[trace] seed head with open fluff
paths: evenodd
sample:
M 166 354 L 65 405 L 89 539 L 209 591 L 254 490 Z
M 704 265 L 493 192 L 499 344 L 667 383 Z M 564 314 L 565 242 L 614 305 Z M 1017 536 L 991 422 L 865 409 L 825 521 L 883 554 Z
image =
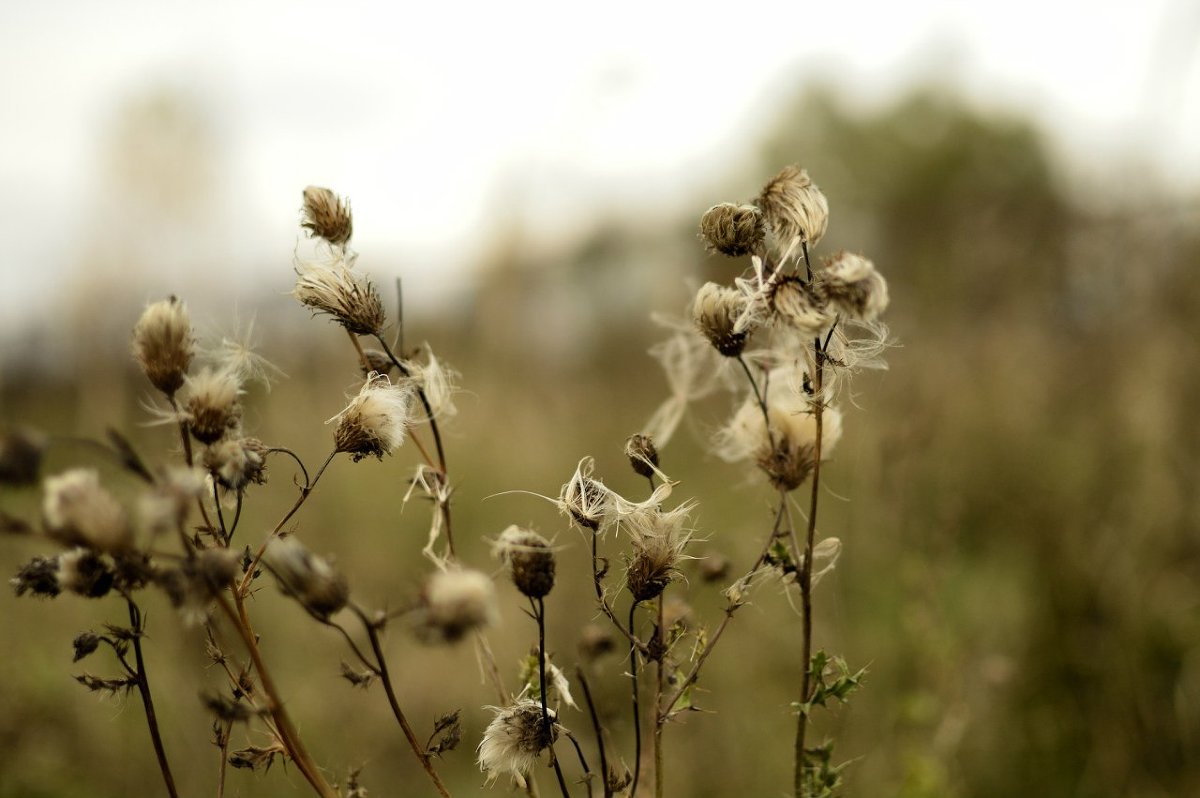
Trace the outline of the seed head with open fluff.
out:
M 46 479 L 44 485 L 43 518 L 47 534 L 66 545 L 77 545 L 108 552 L 124 551 L 132 545 L 132 532 L 126 512 L 115 497 L 100 485 L 98 473 L 95 469 L 77 468 Z
M 329 188 L 310 186 L 303 190 L 303 219 L 301 226 L 308 230 L 310 235 L 321 238 L 334 245 L 343 246 L 349 242 L 353 232 L 353 221 L 349 203 L 346 199 L 339 196 Z
M 538 701 L 522 699 L 507 707 L 488 707 L 497 713 L 486 729 L 478 749 L 478 762 L 481 769 L 487 774 L 489 782 L 502 773 L 510 773 L 517 781 L 524 782 L 524 775 L 537 766 L 539 754 L 554 743 L 558 735 L 558 725 L 554 722 L 556 715 L 552 710 L 548 710 L 550 724 L 544 722 L 541 705 Z
M 153 303 L 146 308 L 133 330 L 132 348 L 134 356 L 143 371 L 154 386 L 168 396 L 172 396 L 181 387 L 194 355 L 194 339 L 189 316 L 184 303 L 172 295 L 166 300 Z
M 621 526 L 630 536 L 632 551 L 626 574 L 627 585 L 636 602 L 648 601 L 659 596 L 677 574 L 679 561 L 683 558 L 685 549 L 692 537 L 691 531 L 684 526 L 695 503 L 686 502 L 673 510 L 664 511 L 656 507 L 644 507 L 622 518 Z
M 886 281 L 870 260 L 860 255 L 843 251 L 828 261 L 816 277 L 816 291 L 828 302 L 846 316 L 868 322 L 873 321 L 886 309 L 889 302 L 888 288 Z
M 435 572 L 425 583 L 415 615 L 417 635 L 428 642 L 455 642 L 470 632 L 494 624 L 498 617 L 494 583 L 485 573 L 470 569 L 452 568 L 445 571 Z
M 334 569 L 326 560 L 311 553 L 293 537 L 272 540 L 265 553 L 264 562 L 276 577 L 282 590 L 302 604 L 310 613 L 325 619 L 343 608 L 349 600 L 349 588 L 345 577 Z
M 786 167 L 765 185 L 755 203 L 762 210 L 779 246 L 785 250 L 797 239 L 805 241 L 811 246 L 815 246 L 825 233 L 828 223 L 829 208 L 825 196 L 811 180 L 806 170 L 793 165 Z
M 243 392 L 241 380 L 233 370 L 205 367 L 196 374 L 185 379 L 184 413 L 192 434 L 200 442 L 210 445 L 220 440 L 231 430 L 238 426 L 242 417 L 242 408 L 240 398 Z
M 337 423 L 334 434 L 336 451 L 351 454 L 356 462 L 371 454 L 378 457 L 392 452 L 402 444 L 407 429 L 412 420 L 412 390 L 409 383 L 393 384 L 386 376 L 373 374 L 366 381 L 358 393 L 344 410 L 329 421 Z
M 375 335 L 381 332 L 386 323 L 386 315 L 379 292 L 367 277 L 353 268 L 357 257 L 353 253 L 335 252 L 327 262 L 296 261 L 297 282 L 291 295 L 315 313 L 327 314 L 353 334 Z
M 513 525 L 505 529 L 493 545 L 493 553 L 509 566 L 512 579 L 515 585 L 522 594 L 532 599 L 543 598 L 553 589 L 555 577 L 555 556 L 548 540 L 532 530 Z
M 749 301 L 739 290 L 710 282 L 702 286 L 696 295 L 693 307 L 693 318 L 698 329 L 720 354 L 726 357 L 737 357 L 744 351 L 750 332 L 750 325 L 739 325 L 739 321 L 746 313 Z

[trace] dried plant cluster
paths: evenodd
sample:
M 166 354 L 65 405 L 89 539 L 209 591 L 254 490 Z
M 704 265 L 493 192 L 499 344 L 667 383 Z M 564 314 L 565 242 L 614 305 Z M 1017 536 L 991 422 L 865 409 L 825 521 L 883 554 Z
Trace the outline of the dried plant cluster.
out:
M 560 569 L 558 546 L 537 531 L 514 524 L 492 536 L 493 554 L 528 608 L 531 653 L 513 682 L 495 661 L 486 637 L 499 611 L 492 566 L 463 562 L 456 548 L 451 499 L 455 487 L 440 429 L 454 414 L 455 374 L 428 349 L 396 355 L 381 294 L 356 262 L 350 204 L 327 188 L 305 189 L 302 226 L 315 240 L 315 256 L 296 260 L 295 299 L 344 328 L 363 375 L 361 387 L 331 424 L 329 455 L 313 470 L 285 446 L 260 440 L 245 428 L 243 406 L 252 383 L 271 377 L 272 368 L 243 345 L 200 348 L 183 302 L 174 297 L 150 305 L 134 326 L 132 353 L 160 398 L 156 418 L 172 425 L 180 447 L 163 462 L 146 459 L 115 431 L 104 446 L 130 484 L 115 492 L 88 466 L 42 475 L 42 456 L 54 438 L 27 431 L 8 431 L 0 440 L 0 480 L 42 493 L 40 518 L 2 517 L 5 530 L 44 536 L 60 553 L 33 558 L 11 580 L 17 594 L 53 598 L 65 593 L 123 603 L 129 624 L 81 633 L 74 641 L 75 661 L 111 654 L 104 676 L 77 676 L 88 691 L 138 692 L 166 791 L 178 795 L 143 655 L 147 634 L 141 592 L 161 589 L 201 640 L 227 684 L 203 697 L 221 755 L 215 790 L 223 795 L 227 766 L 265 770 L 278 759 L 288 761 L 321 797 L 367 795 L 357 771 L 339 788 L 309 750 L 263 654 L 248 598 L 265 578 L 346 648 L 341 675 L 353 686 L 382 692 L 404 740 L 428 777 L 427 791 L 450 795 L 438 768 L 462 766 L 460 710 L 414 726 L 401 708 L 406 687 L 386 658 L 380 634 L 396 622 L 427 643 L 472 647 L 490 684 L 474 711 L 490 717 L 473 761 L 487 778 L 538 795 L 535 775 L 549 766 L 561 795 L 664 795 L 663 734 L 674 719 L 694 709 L 692 693 L 728 625 L 764 581 L 772 579 L 798 601 L 804 659 L 796 665 L 795 796 L 831 796 L 842 779 L 828 742 L 810 746 L 807 728 L 816 707 L 848 697 L 863 675 L 813 647 L 813 589 L 842 552 L 837 537 L 817 538 L 820 468 L 844 433 L 839 390 L 855 369 L 878 366 L 887 331 L 877 320 L 888 303 L 887 285 L 869 260 L 852 252 L 835 254 L 816 267 L 809 258 L 828 226 L 828 203 L 806 172 L 789 166 L 750 203 L 714 205 L 699 222 L 708 249 L 750 262 L 726 284 L 707 283 L 695 294 L 691 320 L 668 322 L 672 335 L 651 350 L 664 368 L 671 394 L 642 430 L 624 442 L 631 469 L 646 480 L 645 496 L 621 496 L 595 474 L 594 459 L 585 456 L 550 500 L 590 546 L 590 575 Z M 356 601 L 353 579 L 304 545 L 293 521 L 339 454 L 354 462 L 391 454 L 408 441 L 416 463 L 407 495 L 431 501 L 427 577 L 402 612 L 367 608 Z M 712 629 L 690 621 L 680 569 L 697 537 L 695 499 L 678 500 L 662 454 L 692 401 L 723 390 L 732 396 L 732 411 L 711 441 L 713 453 L 758 475 L 778 496 L 756 561 L 730 582 L 728 563 L 706 562 L 700 570 L 705 582 L 725 583 L 726 611 Z M 604 626 L 590 626 L 572 677 L 550 659 L 545 623 L 556 585 L 569 578 L 590 581 Z M 584 666 L 607 654 L 624 655 L 634 740 L 620 751 L 604 728 Z M 271 530 L 240 530 L 243 506 L 268 481 L 268 464 L 282 458 L 299 472 L 296 500 Z M 606 536 L 625 552 L 619 561 L 600 556 Z M 793 495 L 809 484 L 807 509 Z M 582 710 L 572 695 L 572 680 L 585 701 Z

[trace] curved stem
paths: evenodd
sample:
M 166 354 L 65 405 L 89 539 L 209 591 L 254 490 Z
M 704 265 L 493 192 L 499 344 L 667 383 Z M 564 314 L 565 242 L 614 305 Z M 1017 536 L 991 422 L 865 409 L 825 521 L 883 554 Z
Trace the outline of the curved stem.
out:
M 300 457 L 293 451 L 285 447 L 271 447 L 267 449 L 267 454 L 275 453 L 279 453 L 288 455 L 297 463 L 303 474 L 305 482 L 304 487 L 310 486 L 310 480 L 308 471 Z
M 350 608 L 363 624 L 378 664 L 378 672 L 394 715 L 418 760 L 441 796 L 448 798 L 450 794 L 432 765 L 430 760 L 399 705 L 376 628 L 362 610 L 356 607 Z
M 613 794 L 609 781 L 609 770 L 606 753 L 605 734 L 593 700 L 589 685 L 582 667 L 577 665 L 575 671 L 576 678 L 581 687 L 586 702 L 596 738 L 599 755 L 601 772 L 601 779 L 604 798 L 610 798 Z
M 136 667 L 136 683 L 143 702 L 147 723 L 158 764 L 170 798 L 177 798 L 178 792 L 167 759 L 158 724 L 143 656 L 141 641 L 143 626 L 142 616 L 138 607 L 130 598 L 126 597 L 132 633 L 132 645 L 134 650 Z

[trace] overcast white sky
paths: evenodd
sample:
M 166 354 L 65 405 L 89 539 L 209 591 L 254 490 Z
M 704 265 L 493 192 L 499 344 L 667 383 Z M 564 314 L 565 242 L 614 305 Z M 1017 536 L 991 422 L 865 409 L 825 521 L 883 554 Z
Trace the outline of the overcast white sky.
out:
M 455 267 L 477 258 L 498 208 L 518 180 L 551 227 L 586 213 L 596 204 L 621 199 L 652 214 L 722 175 L 727 146 L 773 93 L 813 76 L 838 79 L 850 100 L 884 104 L 913 82 L 935 76 L 984 105 L 1028 110 L 1081 174 L 1100 178 L 1115 159 L 1140 159 L 1185 193 L 1200 186 L 1200 8 L 1196 0 L 1056 0 L 857 2 L 596 3 L 530 2 L 481 3 L 311 2 L 307 0 L 167 2 L 41 0 L 0 4 L 0 336 L 25 322 L 28 312 L 79 263 L 89 220 L 104 199 L 99 159 L 111 138 L 118 107 L 157 89 L 182 90 L 212 115 L 230 218 L 239 219 L 234 243 L 223 244 L 232 260 L 256 261 L 278 252 L 285 267 L 293 245 L 299 190 L 310 182 L 332 186 L 355 199 L 358 250 L 395 253 Z

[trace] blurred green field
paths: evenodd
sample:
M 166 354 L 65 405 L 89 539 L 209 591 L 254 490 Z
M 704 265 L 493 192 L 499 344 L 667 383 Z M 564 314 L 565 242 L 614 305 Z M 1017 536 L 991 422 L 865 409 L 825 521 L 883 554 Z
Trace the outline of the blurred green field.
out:
M 466 561 L 492 572 L 487 542 L 510 523 L 530 524 L 560 544 L 558 585 L 549 601 L 548 647 L 569 671 L 584 627 L 595 617 L 585 544 L 547 502 L 502 491 L 520 489 L 555 495 L 582 456 L 592 454 L 607 485 L 636 497 L 645 483 L 628 469 L 621 448 L 665 396 L 665 384 L 645 349 L 663 334 L 647 320 L 651 311 L 679 313 L 688 301 L 686 284 L 733 277 L 730 262 L 705 255 L 694 237 L 695 218 L 712 202 L 749 196 L 779 165 L 800 160 L 830 198 L 833 225 L 818 255 L 848 247 L 872 257 L 891 283 L 889 371 L 857 377 L 843 439 L 827 472 L 819 528 L 844 542 L 840 565 L 816 590 L 816 644 L 870 671 L 850 707 L 819 717 L 816 734 L 835 737 L 852 796 L 1180 796 L 1200 794 L 1200 457 L 1197 316 L 1200 311 L 1200 204 L 1162 198 L 1150 188 L 1107 187 L 1086 194 L 1063 183 L 1036 132 L 1019 120 L 985 117 L 931 93 L 871 115 L 852 114 L 818 91 L 784 115 L 714 195 L 697 198 L 695 216 L 653 232 L 604 221 L 569 259 L 543 257 L 519 238 L 500 243 L 478 282 L 454 308 L 407 310 L 409 344 L 424 341 L 463 374 L 464 394 L 447 439 L 458 541 Z M 72 666 L 70 641 L 77 632 L 124 618 L 119 601 L 17 599 L 8 592 L 0 601 L 6 656 L 0 659 L 0 796 L 126 796 L 161 791 L 138 697 L 100 700 L 73 682 L 75 672 L 104 672 L 101 655 Z M 781 795 L 790 784 L 793 723 L 787 705 L 799 692 L 799 619 L 778 588 L 767 583 L 734 622 L 703 675 L 698 713 L 667 729 L 667 794 L 680 796 Z M 337 676 L 342 644 L 265 582 L 252 604 L 263 647 L 309 747 L 334 779 L 359 766 L 370 795 L 432 794 L 376 688 L 362 693 Z M 382 462 L 337 460 L 295 523 L 312 550 L 335 555 L 360 602 L 394 608 L 412 597 L 422 573 L 428 506 L 401 503 L 417 454 L 409 445 Z M 0 420 L 96 438 L 111 424 L 156 462 L 176 455 L 170 429 L 144 426 L 147 386 L 117 339 L 101 349 L 81 335 L 74 360 L 47 365 L 13 341 L 0 383 Z M 289 375 L 270 392 L 248 396 L 248 430 L 317 463 L 331 448 L 328 426 L 357 377 L 353 355 L 342 331 L 275 295 L 259 311 L 264 354 Z M 218 758 L 199 692 L 223 686 L 203 657 L 203 631 L 181 628 L 161 595 L 148 592 L 148 665 L 176 778 L 185 795 L 213 794 Z M 705 435 L 729 408 L 717 401 L 698 407 L 664 453 L 663 467 L 680 484 L 675 496 L 698 498 L 699 553 L 727 555 L 737 569 L 752 562 L 771 516 L 769 488 L 704 452 Z M 494 696 L 481 680 L 471 646 L 425 647 L 396 626 L 386 642 L 406 710 L 420 730 L 446 710 L 463 708 L 465 742 L 440 765 L 452 793 L 473 794 L 484 784 L 472 757 Z M 630 758 L 626 661 L 616 654 L 599 662 L 590 678 L 619 752 Z M 292 469 L 280 458 L 271 462 L 271 482 L 251 494 L 238 536 L 255 543 L 293 500 Z M 537 632 L 512 587 L 499 579 L 504 621 L 490 638 L 512 681 Z M 297 796 L 309 789 L 297 770 L 276 766 L 266 775 L 231 770 L 228 795 Z M 685 591 L 697 624 L 717 624 L 723 598 L 693 574 Z M 49 545 L 33 538 L 0 539 L 0 565 L 7 574 Z M 48 470 L 99 460 L 84 447 L 64 442 L 52 447 Z M 32 514 L 36 496 L 0 493 L 6 512 Z M 591 740 L 586 714 L 568 712 L 563 721 Z M 288 290 L 292 274 L 282 265 L 277 291 Z

